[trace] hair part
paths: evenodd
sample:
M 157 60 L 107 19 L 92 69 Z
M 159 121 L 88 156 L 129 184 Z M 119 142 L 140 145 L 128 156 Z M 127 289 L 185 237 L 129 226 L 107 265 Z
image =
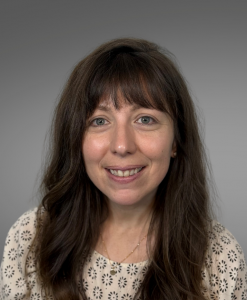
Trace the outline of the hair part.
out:
M 172 160 L 167 174 L 158 188 L 148 238 L 149 246 L 152 232 L 156 232 L 154 249 L 149 248 L 150 264 L 143 282 L 135 298 L 146 299 L 204 299 L 201 290 L 201 274 L 208 241 L 207 232 L 211 218 L 207 172 L 207 162 L 202 141 L 199 133 L 198 124 L 194 106 L 184 79 L 169 52 L 148 41 L 137 39 L 117 39 L 102 45 L 77 64 L 68 80 L 55 111 L 52 127 L 52 146 L 44 173 L 41 188 L 43 197 L 39 207 L 36 239 L 37 273 L 43 284 L 46 294 L 52 293 L 57 300 L 86 298 L 85 291 L 77 285 L 79 275 L 89 255 L 93 251 L 98 239 L 102 222 L 106 219 L 108 211 L 104 196 L 90 180 L 86 172 L 81 149 L 83 136 L 87 126 L 87 120 L 93 113 L 102 99 L 111 99 L 116 109 L 121 107 L 119 92 L 127 104 L 135 104 L 169 113 L 174 124 L 177 157 Z M 80 268 L 76 267 L 80 260 Z

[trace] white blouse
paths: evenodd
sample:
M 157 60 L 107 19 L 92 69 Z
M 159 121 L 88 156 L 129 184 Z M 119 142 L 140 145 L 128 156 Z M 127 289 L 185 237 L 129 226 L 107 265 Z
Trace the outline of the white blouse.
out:
M 36 278 L 35 260 L 32 252 L 28 254 L 35 233 L 36 223 L 36 217 L 37 207 L 22 215 L 11 228 L 6 239 L 3 258 L 1 265 L 0 290 L 0 299 L 17 300 L 21 299 L 42 300 L 47 300 L 41 291 L 41 287 Z M 220 224 L 214 221 L 213 226 L 213 231 L 209 233 L 210 244 L 208 250 L 205 262 L 205 268 L 202 272 L 203 284 L 203 291 L 206 299 L 231 300 L 229 299 L 247 300 L 247 270 L 243 252 L 240 246 L 230 232 Z M 130 264 L 126 263 L 117 264 L 117 272 L 114 276 L 110 274 L 111 267 L 107 258 L 94 251 L 87 260 L 81 279 L 78 283 L 79 290 L 82 287 L 86 292 L 88 299 L 109 300 L 132 300 L 139 286 L 142 282 L 148 266 L 148 261 Z M 27 270 L 27 279 L 25 276 L 25 267 Z M 49 299 L 53 299 L 50 295 Z

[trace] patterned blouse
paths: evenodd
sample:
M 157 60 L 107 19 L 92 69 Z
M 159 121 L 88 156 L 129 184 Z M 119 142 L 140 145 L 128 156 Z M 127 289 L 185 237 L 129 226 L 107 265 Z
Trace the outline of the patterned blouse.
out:
M 210 243 L 205 261 L 205 268 L 202 272 L 203 284 L 203 292 L 206 299 L 231 300 L 229 299 L 247 300 L 247 270 L 243 252 L 240 246 L 230 232 L 220 224 L 214 221 L 212 232 L 209 232 Z M 35 263 L 33 255 L 29 253 L 30 245 L 35 234 L 36 220 L 36 213 L 37 209 L 35 208 L 22 215 L 11 228 L 6 239 L 3 258 L 1 266 L 0 287 L 0 300 L 4 299 L 13 300 L 25 299 L 38 300 L 47 300 L 41 291 L 41 287 L 36 279 Z M 146 271 L 148 267 L 148 261 L 130 264 L 126 263 L 117 264 L 117 272 L 114 276 L 109 273 L 111 267 L 107 258 L 94 251 L 88 259 L 81 278 L 78 283 L 78 287 L 85 290 L 89 300 L 95 299 L 102 300 L 132 300 L 135 294 L 143 280 Z M 25 276 L 25 267 L 27 270 L 27 279 Z M 49 299 L 53 299 L 50 295 Z

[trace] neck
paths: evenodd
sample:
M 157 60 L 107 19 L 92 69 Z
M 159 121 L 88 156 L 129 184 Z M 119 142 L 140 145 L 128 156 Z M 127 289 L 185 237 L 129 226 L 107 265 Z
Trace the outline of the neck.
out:
M 127 259 L 124 259 L 124 262 L 129 263 L 133 263 L 143 261 L 148 258 L 147 249 L 147 239 L 146 237 L 148 232 L 153 210 L 153 204 L 154 200 L 150 199 L 147 202 L 143 201 L 141 205 L 136 204 L 132 205 L 120 205 L 115 202 L 108 200 L 108 217 L 102 225 L 101 231 L 101 235 L 96 246 L 96 251 L 107 257 L 110 256 L 111 260 L 121 262 L 125 256 L 130 253 L 139 242 L 140 244 L 134 252 L 133 254 L 129 255 Z M 104 245 L 107 245 L 108 253 L 106 253 Z M 105 241 L 103 246 L 102 238 Z
M 105 223 L 109 229 L 109 227 L 120 232 L 144 231 L 147 233 L 150 221 L 151 221 L 153 205 L 153 200 L 143 205 L 130 205 L 122 206 L 124 205 L 119 205 L 108 200 L 109 215 Z

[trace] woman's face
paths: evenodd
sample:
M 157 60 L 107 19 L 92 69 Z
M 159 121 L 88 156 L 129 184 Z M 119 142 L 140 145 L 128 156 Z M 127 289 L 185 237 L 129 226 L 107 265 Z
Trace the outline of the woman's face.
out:
M 110 202 L 121 205 L 138 205 L 144 203 L 150 202 L 154 199 L 158 186 L 166 175 L 169 167 L 171 157 L 175 149 L 173 123 L 171 119 L 167 114 L 157 110 L 145 108 L 127 104 L 123 104 L 119 110 L 116 110 L 111 101 L 102 101 L 97 108 L 89 120 L 89 126 L 86 130 L 82 145 L 82 151 L 87 173 L 89 177 L 98 189 L 107 197 Z

